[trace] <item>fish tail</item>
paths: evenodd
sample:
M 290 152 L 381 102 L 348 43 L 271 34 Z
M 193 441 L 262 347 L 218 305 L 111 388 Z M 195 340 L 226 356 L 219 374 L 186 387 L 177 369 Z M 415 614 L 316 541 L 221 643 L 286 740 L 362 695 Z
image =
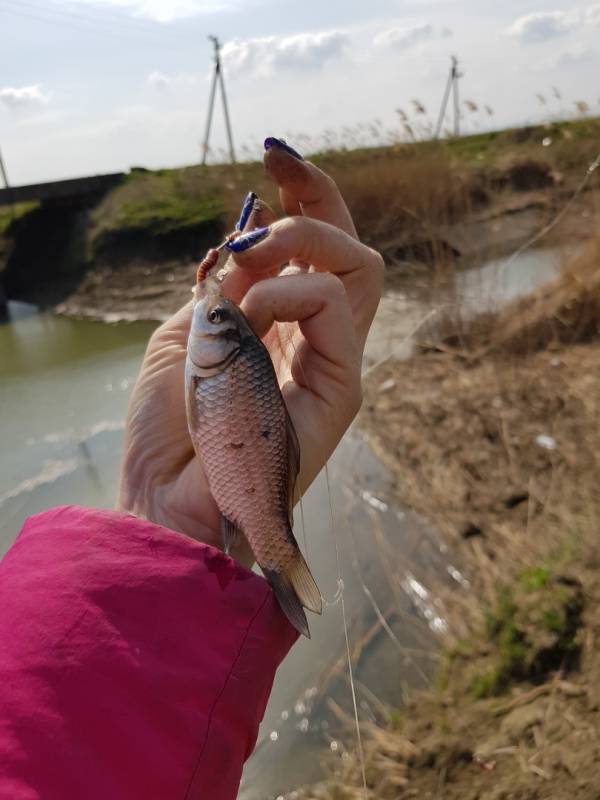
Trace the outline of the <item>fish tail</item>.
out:
M 320 614 L 322 610 L 322 603 L 321 596 L 309 568 L 299 549 L 294 559 L 284 571 L 265 570 L 265 574 L 282 609 L 293 626 L 302 634 L 309 638 L 311 638 L 304 608 Z
M 286 573 L 271 571 L 265 571 L 265 575 L 282 610 L 285 614 L 289 621 L 298 632 L 310 639 L 310 632 L 305 612 L 299 599 Z
M 302 605 L 307 609 L 320 615 L 322 611 L 322 601 L 321 594 L 308 566 L 300 550 L 297 550 L 295 558 L 285 571 Z

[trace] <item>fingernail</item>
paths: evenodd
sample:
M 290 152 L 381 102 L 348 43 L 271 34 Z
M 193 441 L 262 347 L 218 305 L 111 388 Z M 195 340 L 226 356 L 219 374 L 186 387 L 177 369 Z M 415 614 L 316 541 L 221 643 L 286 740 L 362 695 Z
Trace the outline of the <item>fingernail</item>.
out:
M 248 221 L 250 215 L 253 209 L 254 203 L 258 196 L 254 192 L 250 191 L 247 195 L 243 203 L 239 219 L 235 226 L 236 230 L 243 230 Z
M 245 251 L 266 237 L 269 232 L 269 227 L 262 227 L 240 236 L 236 239 L 231 241 L 226 244 L 226 248 L 232 252 L 237 253 Z
M 268 151 L 270 149 L 274 146 L 279 147 L 295 158 L 302 161 L 304 160 L 302 156 L 295 150 L 286 143 L 285 140 L 272 137 L 268 137 L 264 142 L 264 149 Z

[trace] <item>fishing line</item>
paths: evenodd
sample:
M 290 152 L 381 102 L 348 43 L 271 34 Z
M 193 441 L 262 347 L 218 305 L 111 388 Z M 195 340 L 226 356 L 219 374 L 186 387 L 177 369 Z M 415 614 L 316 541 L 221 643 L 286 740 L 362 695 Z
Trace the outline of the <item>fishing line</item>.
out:
M 362 582 L 363 591 L 370 603 L 379 622 L 384 630 L 400 651 L 405 659 L 414 666 L 419 675 L 427 686 L 431 686 L 431 682 L 416 660 L 413 660 L 392 629 L 368 587 Z
M 429 311 L 401 341 L 399 345 L 391 351 L 392 352 L 369 367 L 362 373 L 361 377 L 364 378 L 395 356 L 400 350 L 416 333 L 429 319 L 439 313 L 443 308 L 452 307 L 451 304 L 445 304 Z
M 600 152 L 597 156 L 589 165 L 584 177 L 569 200 L 555 218 L 514 252 L 510 258 L 500 267 L 500 271 L 501 275 L 519 256 L 553 229 L 563 217 L 571 206 L 578 198 L 584 190 L 591 178 L 593 174 L 600 165 Z
M 330 522 L 332 537 L 334 544 L 338 577 L 338 586 L 340 590 L 340 600 L 342 616 L 350 685 L 354 712 L 359 758 L 363 784 L 364 798 L 367 800 L 368 794 L 364 754 L 362 743 L 354 678 L 352 664 L 352 660 L 349 641 L 347 620 L 344 596 L 344 586 L 341 571 L 341 564 L 337 539 L 337 534 L 335 529 L 328 464 L 326 460 L 325 465 L 325 473 L 329 502 Z
M 304 515 L 303 502 L 303 498 L 301 490 L 299 488 L 299 501 L 301 524 L 302 532 L 303 536 L 303 540 L 305 555 L 307 562 L 309 557 L 308 544 L 306 533 L 305 519 Z
M 501 280 L 505 271 L 513 264 L 516 259 L 552 230 L 562 219 L 570 208 L 584 191 L 596 170 L 600 167 L 600 152 L 597 156 L 589 165 L 583 178 L 568 201 L 553 219 L 516 250 L 499 268 Z M 445 304 L 432 310 L 426 314 L 410 333 L 405 336 L 398 347 L 385 357 L 369 367 L 362 374 L 363 378 L 394 357 L 412 336 L 425 324 L 428 319 L 438 313 L 444 307 L 456 307 L 451 304 Z
M 328 459 L 324 459 L 324 468 L 328 499 L 330 522 L 330 529 L 334 546 L 338 586 L 333 603 L 329 602 L 322 596 L 323 603 L 328 606 L 340 604 L 341 608 L 349 679 L 354 713 L 359 760 L 363 785 L 364 800 L 368 800 L 368 793 L 364 755 L 360 725 L 352 659 L 348 631 L 348 627 L 344 595 L 344 584 L 342 576 L 341 561 L 334 518 L 331 487 L 328 465 Z M 293 339 L 293 334 L 290 330 L 289 340 L 305 383 L 309 390 L 313 391 L 303 366 Z

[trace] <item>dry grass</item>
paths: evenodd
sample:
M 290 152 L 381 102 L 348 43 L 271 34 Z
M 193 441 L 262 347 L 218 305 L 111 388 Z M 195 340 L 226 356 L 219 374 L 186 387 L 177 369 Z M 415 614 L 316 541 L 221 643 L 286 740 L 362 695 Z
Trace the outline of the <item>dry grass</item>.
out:
M 594 340 L 600 335 L 600 234 L 587 243 L 579 253 L 568 261 L 558 278 L 530 295 L 502 310 L 494 320 L 490 331 L 489 348 L 493 351 L 519 354 Z
M 432 521 L 443 534 L 459 545 L 473 563 L 476 598 L 492 599 L 498 582 L 559 547 L 566 534 L 576 529 L 592 502 L 598 503 L 595 476 L 600 465 L 600 375 L 595 367 L 599 348 L 596 342 L 563 351 L 538 353 L 517 364 L 511 357 L 487 359 L 476 364 L 445 354 L 424 355 L 402 365 L 389 364 L 376 373 L 366 390 L 362 419 L 378 454 L 394 472 L 399 499 Z M 386 380 L 396 381 L 393 388 L 380 395 L 377 388 Z M 542 436 L 552 437 L 551 449 L 545 448 Z
M 403 363 L 386 363 L 372 374 L 366 388 L 362 422 L 376 451 L 393 474 L 398 501 L 427 517 L 451 544 L 472 583 L 471 604 L 462 605 L 453 627 L 464 637 L 446 649 L 439 693 L 418 694 L 407 709 L 392 716 L 395 724 L 363 726 L 369 800 L 416 798 L 545 800 L 565 796 L 591 800 L 597 796 L 600 748 L 596 735 L 600 694 L 598 676 L 600 661 L 595 644 L 600 633 L 598 577 L 600 546 L 597 533 L 600 520 L 600 370 L 600 237 L 596 237 L 570 260 L 557 280 L 461 332 L 472 340 L 458 352 L 428 352 Z M 361 773 L 354 753 L 339 746 L 330 766 L 332 778 L 288 796 L 304 800 L 363 800 Z M 509 689 L 513 696 L 492 696 Z M 350 720 L 346 742 L 352 743 Z
M 465 313 L 459 304 L 440 317 L 430 331 L 425 348 L 442 349 L 461 355 L 474 362 L 491 355 L 522 356 L 532 353 L 595 340 L 600 334 L 600 234 L 589 239 L 574 256 L 568 257 L 557 277 L 526 296 L 509 303 L 498 310 L 474 316 Z
M 291 141 L 336 179 L 356 221 L 362 239 L 379 247 L 388 237 L 431 240 L 439 227 L 453 223 L 503 193 L 541 188 L 553 189 L 555 178 L 574 175 L 583 167 L 583 156 L 597 146 L 598 120 L 585 121 L 560 123 L 547 130 L 540 126 L 519 131 L 494 132 L 439 142 L 425 141 L 401 142 L 389 132 L 385 133 L 376 125 L 364 126 L 364 133 L 372 127 L 372 140 L 381 146 L 361 147 L 361 136 L 352 134 L 336 136 L 331 132 L 320 142 L 298 135 Z M 262 163 L 255 161 L 230 166 L 225 164 L 154 172 L 137 170 L 121 185 L 108 194 L 92 214 L 90 240 L 93 249 L 97 240 L 116 231 L 138 231 L 150 237 L 159 236 L 212 223 L 226 231 L 237 219 L 241 199 L 251 189 L 277 207 L 277 193 L 264 174 Z M 541 143 L 549 132 L 556 140 L 552 148 L 543 148 Z M 570 162 L 565 155 L 574 149 Z
M 472 583 L 470 603 L 457 607 L 452 627 L 464 637 L 448 647 L 439 692 L 416 694 L 407 708 L 392 714 L 389 724 L 362 726 L 369 800 L 401 800 L 418 797 L 443 797 L 449 800 L 512 797 L 519 800 L 555 798 L 558 790 L 591 800 L 597 788 L 599 747 L 590 731 L 596 729 L 600 695 L 597 678 L 600 661 L 594 644 L 600 634 L 598 589 L 600 497 L 597 480 L 600 463 L 600 407 L 599 342 L 529 355 L 516 364 L 513 357 L 474 365 L 445 354 L 419 357 L 406 364 L 389 365 L 376 374 L 367 389 L 364 423 L 377 450 L 395 476 L 398 499 L 430 518 L 451 542 Z M 362 779 L 353 744 L 352 720 L 346 719 L 346 733 L 327 762 L 332 776 L 318 785 L 286 796 L 305 800 L 363 800 Z M 579 598 L 585 598 L 585 614 L 570 633 L 566 652 L 577 642 L 573 663 L 554 659 L 557 674 L 545 674 L 545 662 L 560 618 L 565 579 Z M 515 616 L 501 622 L 499 598 L 511 597 Z M 537 662 L 541 684 L 530 683 L 523 665 Z M 506 627 L 498 638 L 485 631 L 484 617 Z M 540 433 L 552 437 L 557 447 L 548 450 L 536 442 Z M 397 386 L 381 395 L 377 387 L 390 378 Z M 514 695 L 487 698 L 509 687 Z M 508 684 L 498 684 L 495 677 L 499 668 Z M 559 668 L 575 670 L 565 679 Z
M 461 218 L 476 205 L 487 202 L 488 196 L 479 173 L 452 160 L 445 145 L 430 144 L 426 146 L 401 146 L 387 150 L 358 153 L 349 158 L 349 154 L 329 155 L 319 161 L 320 165 L 335 178 L 356 222 L 360 236 L 370 244 L 380 243 L 388 236 L 431 238 L 438 226 L 451 223 Z

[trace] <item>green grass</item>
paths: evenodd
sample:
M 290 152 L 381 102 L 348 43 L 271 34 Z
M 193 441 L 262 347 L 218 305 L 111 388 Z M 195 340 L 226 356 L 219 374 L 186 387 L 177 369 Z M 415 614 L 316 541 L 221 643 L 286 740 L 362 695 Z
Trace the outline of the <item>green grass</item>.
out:
M 534 591 L 542 589 L 547 586 L 551 576 L 550 570 L 547 567 L 539 566 L 525 570 L 522 574 L 520 580 L 523 587 L 529 591 Z
M 27 202 L 25 203 L 19 203 L 8 206 L 0 207 L 0 236 L 4 235 L 13 221 L 20 218 L 34 210 L 40 205 L 36 202 Z
M 485 171 L 500 169 L 512 162 L 534 159 L 545 162 L 560 173 L 584 170 L 592 161 L 600 151 L 600 117 L 587 117 L 582 119 L 550 122 L 546 124 L 494 131 L 447 140 L 444 144 L 449 155 L 455 162 Z
M 579 168 L 588 163 L 589 155 L 596 148 L 600 149 L 600 118 L 590 118 L 517 129 L 494 131 L 453 139 L 350 149 L 340 148 L 310 155 L 312 160 L 331 174 L 341 187 L 352 210 L 360 213 L 370 197 L 371 190 L 376 190 L 385 208 L 398 204 L 398 189 L 402 189 L 402 205 L 426 217 L 431 210 L 432 219 L 444 214 L 450 189 L 462 175 L 493 170 L 518 159 L 537 158 L 556 168 Z M 277 204 L 276 192 L 265 175 L 260 161 L 234 165 L 224 165 L 155 171 L 134 170 L 123 183 L 108 194 L 93 213 L 93 239 L 107 232 L 127 229 L 147 232 L 151 235 L 159 235 L 217 220 L 227 229 L 234 223 L 242 197 L 251 189 L 269 202 Z M 390 178 L 391 187 L 381 186 L 381 173 Z M 553 142 L 549 147 L 542 147 L 542 140 L 548 136 Z M 371 173 L 377 176 L 377 187 L 372 186 Z
M 196 170 L 188 169 L 147 173 L 133 172 L 123 184 L 112 191 L 93 213 L 92 218 L 96 235 L 117 230 L 144 230 L 153 235 L 160 235 L 176 230 L 191 228 L 219 218 L 224 212 L 224 202 L 210 181 L 203 181 Z
M 489 132 L 436 142 L 426 141 L 350 149 L 343 141 L 337 148 L 311 155 L 309 142 L 307 155 L 333 177 L 339 186 L 364 240 L 375 245 L 393 235 L 420 236 L 431 225 L 453 223 L 479 204 L 488 202 L 496 188 L 488 179 L 516 161 L 530 159 L 542 161 L 558 173 L 579 175 L 600 148 L 600 118 L 587 118 L 542 126 Z M 85 234 L 85 248 L 93 262 L 94 254 L 115 240 L 115 235 L 132 232 L 148 239 L 210 226 L 212 235 L 233 228 L 243 196 L 251 189 L 278 211 L 277 189 L 265 174 L 261 161 L 232 165 L 196 166 L 180 169 L 155 171 L 134 169 L 121 184 L 108 193 L 89 214 Z M 6 232 L 13 219 L 31 211 L 36 204 L 21 204 L 11 209 L 0 209 L 0 236 Z M 542 147 L 544 137 L 552 139 L 551 147 Z
M 525 570 L 518 576 L 512 588 L 505 587 L 499 591 L 495 606 L 487 611 L 485 619 L 485 632 L 489 654 L 486 667 L 474 675 L 471 682 L 471 695 L 477 699 L 501 694 L 516 681 L 544 679 L 545 671 L 568 665 L 578 652 L 577 633 L 580 623 L 583 599 L 577 582 L 565 579 L 545 566 L 537 566 Z

